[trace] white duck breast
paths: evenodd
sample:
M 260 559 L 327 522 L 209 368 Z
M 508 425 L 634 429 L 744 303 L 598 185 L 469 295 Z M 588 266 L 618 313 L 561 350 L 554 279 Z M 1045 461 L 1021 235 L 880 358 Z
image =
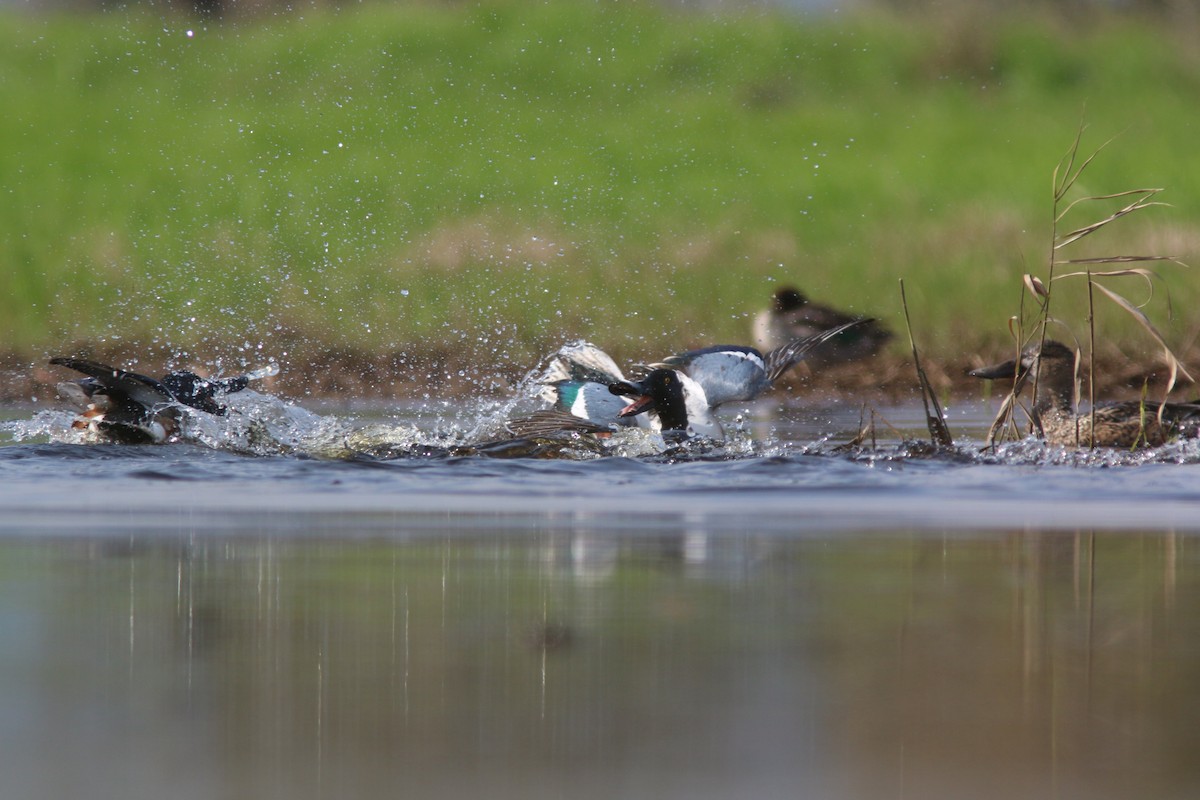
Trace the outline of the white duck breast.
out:
M 720 423 L 712 413 L 713 405 L 704 388 L 700 383 L 684 373 L 678 372 L 678 376 L 683 387 L 685 407 L 688 420 L 688 431 L 692 434 L 713 439 L 724 439 L 724 432 Z
M 702 388 L 683 373 L 669 368 L 652 369 L 641 381 L 624 381 L 610 386 L 610 391 L 629 400 L 629 404 L 621 412 L 621 417 L 646 416 L 652 420 L 651 429 L 666 434 L 697 435 L 715 439 L 723 438 L 723 431 L 719 423 L 712 415 Z

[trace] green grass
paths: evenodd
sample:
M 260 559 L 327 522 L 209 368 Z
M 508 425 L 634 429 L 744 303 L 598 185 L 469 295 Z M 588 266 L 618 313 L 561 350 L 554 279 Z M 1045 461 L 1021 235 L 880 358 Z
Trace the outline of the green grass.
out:
M 0 16 L 0 172 L 7 210 L 0 218 L 0 348 L 37 358 L 88 342 L 129 354 L 179 352 L 228 360 L 299 359 L 315 349 L 458 352 L 465 361 L 521 365 L 563 339 L 587 336 L 623 355 L 656 355 L 689 344 L 748 341 L 748 321 L 778 281 L 796 282 L 815 297 L 902 325 L 897 280 L 903 276 L 924 351 L 947 360 L 1003 342 L 1025 270 L 1045 271 L 1052 169 L 1086 117 L 1085 150 L 1118 137 L 1087 173 L 1089 193 L 1162 185 L 1171 206 L 1117 227 L 1095 246 L 1117 252 L 1156 250 L 1200 262 L 1200 36 L 1136 18 L 1105 17 L 1081 26 L 1023 15 L 909 20 L 882 15 L 810 17 L 771 12 L 719 15 L 678 13 L 651 3 L 493 2 L 469 6 L 369 7 L 218 24 L 137 14 Z M 1176 318 L 1168 321 L 1161 292 L 1150 316 L 1177 342 L 1196 335 L 1200 277 L 1182 267 L 1165 267 Z M 1136 339 L 1136 330 L 1113 313 L 1108 334 Z

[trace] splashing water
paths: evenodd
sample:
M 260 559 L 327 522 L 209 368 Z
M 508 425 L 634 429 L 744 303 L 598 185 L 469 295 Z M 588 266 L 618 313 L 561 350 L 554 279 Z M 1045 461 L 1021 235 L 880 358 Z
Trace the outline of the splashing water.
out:
M 525 442 L 514 438 L 506 429 L 507 420 L 542 407 L 535 372 L 530 372 L 508 399 L 429 403 L 407 414 L 383 420 L 316 413 L 288 401 L 248 389 L 220 397 L 227 414 L 214 416 L 183 406 L 177 441 L 248 456 L 299 456 L 322 459 L 385 458 L 477 455 L 514 457 L 524 455 L 573 459 L 608 457 L 644 458 L 652 457 L 722 459 L 747 457 L 780 451 L 776 444 L 756 441 L 740 418 L 730 425 L 729 438 L 721 443 L 700 440 L 682 443 L 667 441 L 661 434 L 638 428 L 621 429 L 604 438 L 569 433 Z M 29 418 L 0 422 L 0 433 L 15 443 L 36 441 L 80 445 L 108 443 L 108 439 L 96 430 L 76 425 L 80 419 L 73 411 L 55 409 L 38 411 Z M 268 368 L 252 374 L 263 377 L 274 372 Z
M 348 424 L 337 417 L 320 415 L 274 397 L 247 390 L 223 397 L 228 412 L 222 416 L 191 412 L 185 414 L 180 438 L 216 449 L 225 449 L 250 455 L 296 454 L 318 449 L 322 442 L 342 436 L 349 430 Z
M 724 442 L 697 440 L 681 443 L 665 440 L 660 434 L 637 428 L 621 429 L 606 437 L 570 434 L 516 440 L 507 428 L 508 421 L 544 407 L 545 362 L 528 371 L 505 399 L 432 400 L 419 407 L 396 410 L 389 416 L 357 417 L 318 413 L 284 400 L 249 389 L 221 396 L 228 413 L 219 417 L 182 407 L 179 441 L 246 456 L 296 456 L 321 459 L 388 459 L 472 456 L 557 458 L 573 460 L 613 457 L 676 461 L 682 460 L 785 459 L 812 455 L 841 457 L 853 462 L 884 466 L 927 461 L 979 465 L 1105 467 L 1200 463 L 1200 440 L 1181 440 L 1158 448 L 1131 450 L 1100 448 L 1093 450 L 1057 447 L 1029 438 L 989 448 L 968 437 L 960 437 L 957 447 L 946 449 L 913 440 L 882 440 L 872 446 L 851 446 L 831 419 L 811 419 L 803 432 L 763 423 L 762 417 L 738 415 L 727 421 Z M 85 427 L 76 427 L 79 417 L 67 410 L 49 409 L 35 412 L 30 418 L 0 422 L 0 435 L 15 443 L 42 441 L 79 445 L 105 443 L 108 439 Z M 253 381 L 278 374 L 279 365 L 272 363 L 247 374 Z

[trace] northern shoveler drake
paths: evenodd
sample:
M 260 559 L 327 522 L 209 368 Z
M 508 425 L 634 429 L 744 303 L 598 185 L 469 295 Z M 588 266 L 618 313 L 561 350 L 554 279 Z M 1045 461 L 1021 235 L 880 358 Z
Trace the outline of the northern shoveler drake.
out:
M 714 411 L 727 402 L 754 400 L 816 347 L 847 330 L 864 323 L 856 320 L 771 350 L 765 355 L 753 347 L 723 345 L 685 352 L 651 365 L 640 380 L 628 380 L 610 357 L 594 345 L 585 342 L 568 345 L 555 354 L 540 381 L 544 386 L 543 395 L 560 411 L 596 423 L 612 425 L 636 424 L 656 430 L 676 431 L 712 439 L 724 438 L 723 429 Z
M 1040 348 L 1036 343 L 1026 348 L 1019 359 L 969 371 L 969 375 L 979 378 L 1015 380 L 1014 395 L 1033 383 L 1031 376 L 1037 374 L 1037 394 L 1032 411 L 1046 441 L 1054 445 L 1117 447 L 1158 446 L 1177 438 L 1193 438 L 1200 434 L 1200 404 L 1129 401 L 1104 403 L 1095 406 L 1095 431 L 1091 413 L 1077 413 L 1074 403 L 1076 353 L 1058 341 L 1047 340 Z
M 561 348 L 554 356 L 539 382 L 543 385 L 542 396 L 554 405 L 555 410 L 565 414 L 558 420 L 566 427 L 572 427 L 570 418 L 612 427 L 638 426 L 658 431 L 679 431 L 693 436 L 720 439 L 725 435 L 703 387 L 681 371 L 675 376 L 671 392 L 663 393 L 659 387 L 661 378 L 642 386 L 649 373 L 640 381 L 630 381 L 608 354 L 591 343 L 579 342 Z M 639 413 L 625 413 L 639 398 L 654 396 L 655 402 L 642 406 Z M 550 415 L 538 415 L 545 423 L 554 422 Z M 643 415 L 641 411 L 654 411 Z
M 60 382 L 57 387 L 60 396 L 82 409 L 73 427 L 91 429 L 116 442 L 131 444 L 161 443 L 178 434 L 182 408 L 186 407 L 214 415 L 226 415 L 226 408 L 218 402 L 218 396 L 244 390 L 251 380 L 275 374 L 278 368 L 271 367 L 244 375 L 223 379 L 206 379 L 187 371 L 173 371 L 159 380 L 85 359 L 57 357 L 50 359 L 50 364 L 69 368 L 88 376 L 78 380 Z
M 609 386 L 610 393 L 623 399 L 632 399 L 617 415 L 622 418 L 637 417 L 650 411 L 657 418 L 658 426 L 664 434 L 683 435 L 695 435 L 700 427 L 696 422 L 695 414 L 689 412 L 689 396 L 695 398 L 695 382 L 685 374 L 675 369 L 657 368 L 651 370 L 639 381 L 622 381 Z M 715 427 L 717 435 L 707 438 L 719 438 L 724 434 L 718 421 L 713 417 L 707 424 Z M 703 413 L 711 415 L 706 408 Z
M 773 294 L 771 307 L 755 316 L 753 327 L 753 338 L 756 346 L 766 351 L 782 346 L 796 339 L 802 339 L 851 322 L 858 323 L 853 329 L 816 347 L 806 358 L 807 365 L 816 369 L 834 364 L 866 358 L 875 355 L 892 337 L 892 333 L 877 321 L 854 316 L 832 308 L 814 303 L 794 287 L 786 286 L 777 289 Z
M 550 388 L 562 398 L 574 393 L 575 398 L 568 409 L 564 402 L 551 409 L 509 420 L 506 425 L 509 432 L 522 439 L 538 441 L 563 434 L 589 434 L 603 438 L 615 432 L 618 428 L 635 426 L 653 430 L 670 440 L 686 439 L 697 436 L 718 440 L 724 435 L 720 425 L 703 403 L 703 395 L 686 375 L 670 369 L 654 369 L 637 381 L 622 379 L 608 386 L 595 382 L 571 385 L 566 380 Z

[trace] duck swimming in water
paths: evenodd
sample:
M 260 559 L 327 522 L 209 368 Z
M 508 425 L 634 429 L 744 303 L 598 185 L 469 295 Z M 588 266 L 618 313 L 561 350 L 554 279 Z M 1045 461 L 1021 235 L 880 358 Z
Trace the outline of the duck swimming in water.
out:
M 753 340 L 756 346 L 766 351 L 782 346 L 797 339 L 802 339 L 853 322 L 858 323 L 853 329 L 816 347 L 806 356 L 806 363 L 813 369 L 874 356 L 892 337 L 892 333 L 877 321 L 854 316 L 830 307 L 814 303 L 793 286 L 783 286 L 773 293 L 771 307 L 757 314 L 753 323 Z
M 970 376 L 985 379 L 1015 379 L 1014 395 L 1030 384 L 1036 369 L 1037 394 L 1032 411 L 1046 441 L 1051 444 L 1072 447 L 1114 447 L 1159 446 L 1177 438 L 1193 438 L 1200 434 L 1200 404 L 1127 401 L 1098 404 L 1094 410 L 1095 428 L 1091 413 L 1077 413 L 1074 405 L 1076 353 L 1060 342 L 1048 340 L 1040 348 L 1036 343 L 1026 348 L 1019 359 L 969 371 Z
M 682 431 L 689 435 L 721 440 L 724 431 L 714 411 L 729 401 L 751 401 L 773 386 L 780 377 L 805 358 L 812 349 L 864 321 L 855 320 L 763 353 L 752 347 L 724 345 L 685 352 L 649 366 L 649 371 L 639 380 L 628 380 L 610 357 L 594 345 L 585 342 L 566 346 L 555 355 L 540 382 L 544 385 L 543 395 L 560 411 L 596 423 L 620 426 L 633 424 L 658 430 Z
M 617 415 L 622 418 L 631 418 L 650 412 L 656 417 L 659 429 L 665 434 L 680 435 L 695 435 L 694 416 L 688 413 L 688 394 L 691 390 L 688 383 L 695 383 L 684 374 L 674 369 L 656 368 L 647 373 L 640 381 L 623 381 L 609 385 L 609 391 L 612 395 L 632 399 Z M 712 423 L 722 435 L 719 423 L 714 419 Z
M 641 381 L 630 381 L 607 353 L 590 343 L 580 342 L 563 347 L 555 354 L 539 382 L 543 384 L 542 397 L 553 404 L 558 417 L 543 413 L 534 415 L 547 424 L 559 423 L 561 427 L 574 427 L 573 422 L 583 421 L 612 428 L 635 426 L 657 431 L 664 430 L 682 431 L 688 435 L 722 439 L 725 434 L 703 387 L 684 373 L 669 369 L 660 370 L 674 374 L 667 393 L 661 375 L 643 386 L 654 370 L 646 374 Z M 625 413 L 637 400 L 654 394 L 656 402 L 644 405 L 637 413 Z
M 84 374 L 86 378 L 58 383 L 59 395 L 78 406 L 81 412 L 73 427 L 94 430 L 112 441 L 128 444 L 161 443 L 178 434 L 183 407 L 222 417 L 227 412 L 217 397 L 244 390 L 252 380 L 276 374 L 278 370 L 273 366 L 249 374 L 223 379 L 206 379 L 188 371 L 173 371 L 159 380 L 85 359 L 57 357 L 50 360 L 51 365 L 63 366 Z
M 635 426 L 654 430 L 668 440 L 681 440 L 699 436 L 715 440 L 723 438 L 723 430 L 703 402 L 703 394 L 687 376 L 675 370 L 660 368 L 651 370 L 640 380 L 620 380 L 604 388 L 608 399 L 602 398 L 598 391 L 586 404 L 587 412 L 603 419 L 587 418 L 559 407 L 553 410 L 541 411 L 509 421 L 506 426 L 509 432 L 521 438 L 532 439 L 566 433 L 596 435 L 605 438 L 621 427 Z M 590 389 L 604 386 L 596 381 L 585 385 Z M 574 405 L 578 413 L 583 411 L 577 399 Z

